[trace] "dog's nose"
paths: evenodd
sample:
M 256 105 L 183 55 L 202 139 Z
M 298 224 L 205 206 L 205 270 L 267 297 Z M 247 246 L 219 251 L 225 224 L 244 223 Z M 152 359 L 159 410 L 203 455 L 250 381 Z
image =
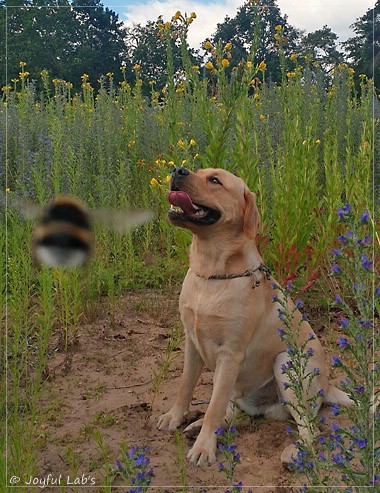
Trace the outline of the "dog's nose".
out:
M 183 167 L 175 167 L 172 172 L 172 178 L 176 178 L 181 176 L 185 176 L 189 175 L 189 171 L 187 168 Z

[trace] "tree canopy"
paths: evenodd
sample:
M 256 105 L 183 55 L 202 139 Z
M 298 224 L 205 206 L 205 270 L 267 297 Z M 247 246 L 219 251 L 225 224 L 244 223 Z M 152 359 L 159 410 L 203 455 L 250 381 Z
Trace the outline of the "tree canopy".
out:
M 118 71 L 125 51 L 124 30 L 115 12 L 103 6 L 99 0 L 55 0 L 51 1 L 41 0 L 20 1 L 14 0 L 4 0 L 2 5 L 7 7 L 6 12 L 7 17 L 6 28 L 8 47 L 8 72 L 9 78 L 17 76 L 20 60 L 26 62 L 31 79 L 38 79 L 41 70 L 48 70 L 51 77 L 60 78 L 78 83 L 82 74 L 87 73 L 96 80 L 104 73 Z M 4 36 L 0 41 L 0 50 L 5 53 L 5 41 Z M 0 20 L 4 25 L 5 32 L 5 14 Z M 3 74 L 2 83 L 6 83 Z

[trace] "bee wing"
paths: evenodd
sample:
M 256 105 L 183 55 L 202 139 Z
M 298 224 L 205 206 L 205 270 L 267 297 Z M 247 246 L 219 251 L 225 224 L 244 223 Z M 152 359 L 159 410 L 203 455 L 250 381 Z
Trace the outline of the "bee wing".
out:
M 93 216 L 95 221 L 112 230 L 122 234 L 126 233 L 127 231 L 144 223 L 153 218 L 153 212 L 148 210 L 133 210 L 129 211 L 125 210 L 119 210 L 101 209 L 93 212 Z
M 20 212 L 24 219 L 33 220 L 38 219 L 42 214 L 44 210 L 44 206 L 39 205 L 29 201 L 20 198 L 12 197 L 8 197 L 7 204 L 9 208 L 17 210 Z

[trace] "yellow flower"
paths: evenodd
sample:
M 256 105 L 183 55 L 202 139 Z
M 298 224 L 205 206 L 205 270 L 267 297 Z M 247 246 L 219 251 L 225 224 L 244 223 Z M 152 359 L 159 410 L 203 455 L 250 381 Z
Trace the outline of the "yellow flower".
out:
M 11 189 L 10 191 L 10 188 L 6 188 L 5 191 L 6 193 L 10 193 Z
M 170 29 L 171 27 L 171 23 L 170 22 L 166 22 L 164 26 L 165 26 L 166 29 Z
M 287 72 L 287 76 L 288 78 L 292 78 L 296 76 L 296 74 L 293 70 L 293 72 Z
M 46 70 L 42 70 L 40 74 L 41 77 L 44 78 L 48 76 L 48 71 Z
M 190 17 L 194 19 L 198 18 L 197 17 L 196 13 L 195 12 L 191 12 Z
M 135 72 L 136 72 L 140 71 L 141 67 L 139 64 L 135 64 L 133 68 Z
M 171 179 L 171 177 L 172 176 L 168 175 L 166 177 L 166 182 L 169 183 Z
M 204 44 L 204 48 L 208 50 L 209 50 L 213 49 L 213 45 L 209 42 L 211 41 L 206 41 Z
M 196 145 L 196 141 L 193 139 L 191 139 L 189 143 L 190 146 L 195 146 Z
M 170 166 L 174 166 L 175 165 L 174 160 L 173 162 L 172 160 L 168 162 L 169 167 Z
M 223 68 L 227 68 L 228 67 L 230 63 L 229 63 L 228 59 L 222 59 L 221 65 L 222 63 Z
M 356 71 L 352 68 L 349 68 L 348 70 L 349 74 L 353 75 L 355 72 Z
M 252 68 L 253 65 L 251 61 L 247 61 L 246 66 L 248 68 Z
M 293 61 L 297 59 L 299 55 L 297 54 L 293 54 L 290 56 L 290 60 L 294 60 Z
M 191 68 L 196 72 L 199 70 L 199 66 L 195 65 Z
M 182 160 L 182 165 L 185 165 L 187 162 L 186 158 L 185 160 Z
M 28 71 L 22 71 L 24 72 L 19 72 L 19 75 L 21 79 L 25 78 L 26 77 L 30 74 Z
M 366 77 L 366 75 L 364 74 L 359 74 L 358 78 L 359 77 L 361 79 L 367 78 Z
M 22 61 L 20 61 L 19 64 L 20 67 L 22 68 L 26 66 L 26 62 Z
M 206 68 L 210 70 L 212 70 L 214 67 L 211 61 L 208 61 L 205 65 Z
M 259 117 L 260 121 L 263 121 L 267 118 L 262 114 L 261 113 Z
M 184 147 L 184 142 L 181 138 L 179 141 L 178 139 L 177 145 L 180 147 Z
M 225 51 L 228 51 L 232 49 L 232 45 L 231 42 L 228 42 L 225 46 Z
M 159 183 L 155 178 L 152 178 L 150 181 L 150 183 L 152 186 L 156 186 L 160 184 Z
M 321 142 L 320 139 L 318 139 L 314 142 L 318 145 L 320 145 Z
M 260 94 L 259 93 L 255 93 L 253 97 L 255 99 L 259 99 L 260 98 Z
M 259 70 L 263 72 L 265 71 L 267 66 L 265 62 L 263 61 L 261 61 L 258 67 Z
M 89 76 L 88 74 L 83 74 L 81 77 L 81 78 L 84 82 L 88 80 Z
M 275 27 L 275 31 L 279 32 L 282 31 L 283 27 L 280 25 L 276 25 Z
M 180 11 L 177 11 L 175 15 L 172 18 L 173 21 L 175 21 L 179 19 L 182 15 Z

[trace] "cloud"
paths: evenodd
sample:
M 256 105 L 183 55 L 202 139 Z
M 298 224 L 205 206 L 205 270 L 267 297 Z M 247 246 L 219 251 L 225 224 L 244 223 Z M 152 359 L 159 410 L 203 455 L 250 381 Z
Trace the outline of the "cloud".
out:
M 144 4 L 139 3 L 128 5 L 128 9 L 120 8 L 124 13 L 119 17 L 128 26 L 140 23 L 143 25 L 149 20 L 155 20 L 162 14 L 164 21 L 170 21 L 172 16 L 179 10 L 183 13 L 189 14 L 195 12 L 197 16 L 189 31 L 189 44 L 194 47 L 199 48 L 202 42 L 216 31 L 217 23 L 222 23 L 227 15 L 233 17 L 236 15 L 238 7 L 242 5 L 242 0 L 226 0 L 223 2 L 213 2 L 209 3 L 190 0 L 166 0 L 160 1 L 154 0 Z
M 197 16 L 189 31 L 189 44 L 197 49 L 203 41 L 214 34 L 218 23 L 222 23 L 226 16 L 235 17 L 238 8 L 243 4 L 242 0 L 201 1 L 197 0 L 145 0 L 144 4 L 136 0 L 129 0 L 131 3 L 118 6 L 117 11 L 122 12 L 119 19 L 129 26 L 140 23 L 144 26 L 148 20 L 155 20 L 162 14 L 164 21 L 170 21 L 172 16 L 179 10 L 183 13 L 195 12 Z M 277 4 L 281 11 L 282 15 L 286 14 L 291 25 L 310 33 L 327 25 L 339 36 L 341 42 L 354 34 L 348 27 L 366 12 L 368 8 L 373 8 L 373 0 L 277 0 Z

